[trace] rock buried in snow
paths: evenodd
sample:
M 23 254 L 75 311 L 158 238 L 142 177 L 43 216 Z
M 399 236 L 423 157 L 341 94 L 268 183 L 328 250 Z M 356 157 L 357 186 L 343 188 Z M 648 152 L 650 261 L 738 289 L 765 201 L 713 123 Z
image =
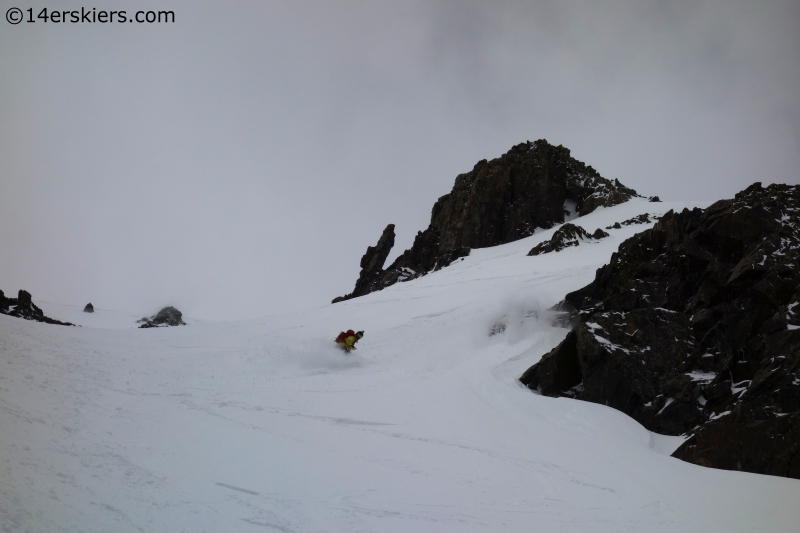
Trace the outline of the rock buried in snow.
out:
M 572 246 L 578 246 L 583 240 L 598 240 L 610 235 L 598 228 L 592 235 L 581 227 L 570 223 L 566 223 L 554 233 L 550 239 L 539 244 L 532 249 L 527 255 L 532 256 L 553 252 L 557 252 Z
M 496 321 L 491 327 L 489 332 L 489 336 L 492 336 L 500 334 L 506 331 L 507 325 L 502 321 Z
M 145 317 L 136 322 L 145 323 L 139 327 L 141 328 L 148 328 L 186 325 L 182 318 L 182 313 L 174 307 L 169 306 L 162 309 L 155 315 L 149 318 Z
M 622 223 L 616 222 L 612 225 L 605 228 L 608 229 L 621 229 L 622 226 L 626 226 L 642 224 L 647 224 L 655 221 L 650 219 L 647 213 L 645 213 L 624 221 Z M 658 218 L 654 216 L 654 220 Z
M 87 313 L 93 313 L 94 311 L 94 309 L 92 303 L 89 303 L 85 306 L 83 311 Z

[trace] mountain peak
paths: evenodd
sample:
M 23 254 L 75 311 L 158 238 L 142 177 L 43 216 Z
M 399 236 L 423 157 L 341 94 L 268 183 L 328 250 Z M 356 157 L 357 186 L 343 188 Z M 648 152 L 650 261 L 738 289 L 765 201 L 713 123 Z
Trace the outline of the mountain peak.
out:
M 484 159 L 475 164 L 472 171 L 457 176 L 451 192 L 439 198 L 433 205 L 429 227 L 417 235 L 411 248 L 402 253 L 385 271 L 382 264 L 374 264 L 368 273 L 363 270 L 352 293 L 335 299 L 334 303 L 380 290 L 399 281 L 407 281 L 439 269 L 468 254 L 472 248 L 483 248 L 512 242 L 532 235 L 537 228 L 549 228 L 565 222 L 565 216 L 573 212 L 582 217 L 600 207 L 609 207 L 639 196 L 634 190 L 624 186 L 616 179 L 612 181 L 602 177 L 595 169 L 571 157 L 569 148 L 551 145 L 544 139 L 517 144 L 501 156 L 490 161 Z

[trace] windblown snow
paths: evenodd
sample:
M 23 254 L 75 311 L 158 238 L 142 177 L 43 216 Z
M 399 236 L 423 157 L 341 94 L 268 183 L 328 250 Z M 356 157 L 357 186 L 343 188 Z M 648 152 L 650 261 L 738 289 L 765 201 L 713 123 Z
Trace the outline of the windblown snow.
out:
M 80 328 L 53 326 L 0 315 L 0 530 L 7 532 L 250 532 L 392 531 L 397 532 L 691 532 L 796 531 L 800 520 L 800 481 L 699 467 L 668 456 L 683 439 L 652 434 L 623 413 L 601 405 L 539 396 L 519 384 L 518 376 L 565 337 L 567 330 L 552 326 L 548 309 L 570 291 L 586 286 L 623 240 L 651 224 L 610 229 L 610 237 L 542 256 L 526 257 L 531 247 L 552 236 L 557 227 L 507 245 L 480 250 L 438 272 L 356 299 L 299 313 L 240 322 L 212 323 L 187 320 L 188 326 L 145 330 L 135 329 L 138 315 L 97 308 L 92 316 L 75 307 L 37 302 L 48 316 L 84 325 Z M 698 204 L 654 203 L 636 199 L 571 221 L 590 232 L 644 213 L 654 215 Z M 365 329 L 366 335 L 351 356 L 335 350 L 332 340 L 341 329 Z

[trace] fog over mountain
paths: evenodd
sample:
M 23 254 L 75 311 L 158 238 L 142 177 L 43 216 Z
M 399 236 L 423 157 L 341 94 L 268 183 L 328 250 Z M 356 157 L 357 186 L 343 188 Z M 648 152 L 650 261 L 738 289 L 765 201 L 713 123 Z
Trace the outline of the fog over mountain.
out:
M 153 314 L 165 305 L 177 305 L 188 317 L 231 319 L 322 305 L 349 288 L 358 274 L 358 259 L 389 222 L 396 225 L 395 255 L 410 247 L 416 232 L 428 226 L 432 204 L 451 189 L 456 176 L 526 140 L 542 139 L 569 147 L 574 157 L 645 195 L 663 199 L 709 201 L 730 197 L 754 182 L 800 184 L 800 4 L 794 1 L 611 1 L 600 4 L 574 1 L 238 2 L 95 2 L 96 9 L 174 10 L 174 24 L 1 24 L 0 58 L 0 281 L 9 295 L 26 288 L 41 300 Z M 2 11 L 42 7 L 1 0 Z

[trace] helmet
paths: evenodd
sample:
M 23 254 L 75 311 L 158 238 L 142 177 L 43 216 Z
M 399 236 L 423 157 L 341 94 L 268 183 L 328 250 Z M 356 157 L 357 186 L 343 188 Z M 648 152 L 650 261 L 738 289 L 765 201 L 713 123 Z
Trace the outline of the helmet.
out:
M 358 339 L 362 338 L 364 335 L 364 331 L 359 331 L 355 334 Z

